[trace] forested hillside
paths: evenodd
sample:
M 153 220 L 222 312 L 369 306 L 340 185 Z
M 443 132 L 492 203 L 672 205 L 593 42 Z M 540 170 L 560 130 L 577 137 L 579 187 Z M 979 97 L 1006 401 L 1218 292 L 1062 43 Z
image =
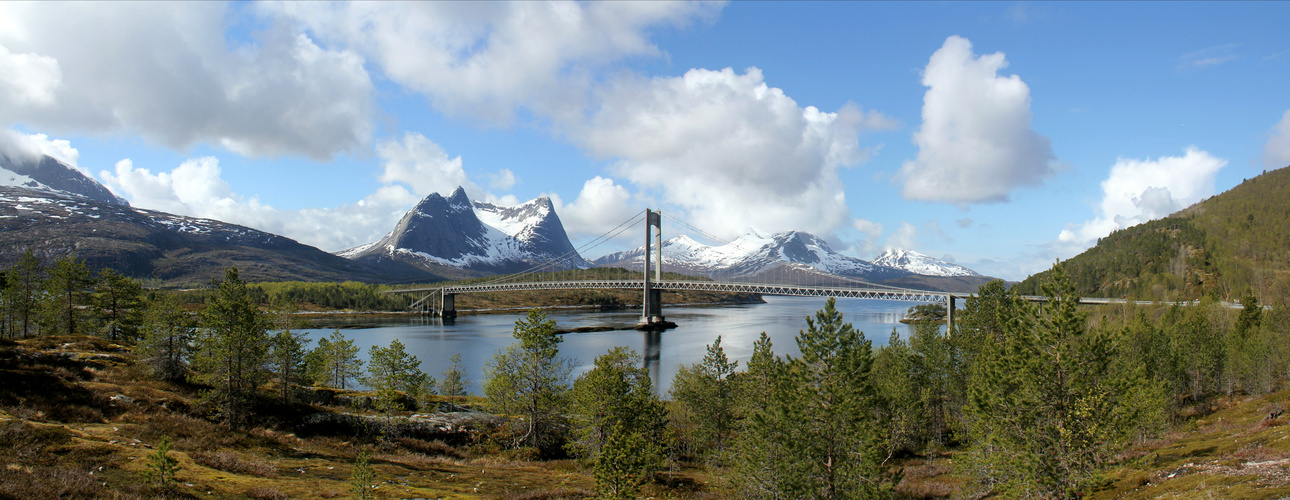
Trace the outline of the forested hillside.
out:
M 1166 301 L 1195 299 L 1212 292 L 1223 300 L 1238 301 L 1249 286 L 1261 302 L 1281 302 L 1290 292 L 1290 203 L 1290 169 L 1281 168 L 1247 180 L 1232 189 L 1165 218 L 1116 231 L 1099 241 L 1096 246 L 1065 262 L 1064 266 L 1081 295 L 1120 297 Z M 1038 294 L 1039 284 L 1048 278 L 1046 271 L 1030 277 L 1016 287 L 1022 294 Z

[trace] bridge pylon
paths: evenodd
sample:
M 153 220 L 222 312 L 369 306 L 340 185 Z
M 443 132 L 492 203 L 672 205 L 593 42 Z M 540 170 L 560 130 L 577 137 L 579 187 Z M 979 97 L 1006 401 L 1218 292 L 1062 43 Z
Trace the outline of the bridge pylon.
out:
M 668 328 L 675 325 L 666 321 L 662 313 L 661 302 L 661 290 L 654 288 L 650 273 L 651 228 L 658 228 L 658 232 L 653 234 L 656 241 L 655 247 L 657 263 L 655 270 L 655 280 L 662 281 L 662 275 L 661 271 L 662 259 L 661 216 L 659 212 L 646 209 L 645 228 L 645 245 L 644 250 L 642 315 L 637 325 L 638 329 Z

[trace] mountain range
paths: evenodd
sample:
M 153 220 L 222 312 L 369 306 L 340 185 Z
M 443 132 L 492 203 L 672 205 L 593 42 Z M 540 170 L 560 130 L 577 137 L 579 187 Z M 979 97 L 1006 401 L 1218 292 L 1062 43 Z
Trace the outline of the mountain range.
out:
M 590 262 L 581 257 L 572 245 L 549 197 L 540 197 L 512 207 L 471 200 L 461 187 L 446 197 L 434 192 L 417 204 L 380 240 L 332 254 L 278 235 L 234 224 L 136 208 L 75 168 L 47 155 L 34 158 L 0 154 L 0 265 L 8 266 L 29 248 L 48 261 L 73 252 L 94 268 L 109 268 L 166 286 L 196 286 L 221 275 L 224 266 L 237 266 L 245 278 L 255 281 L 305 280 L 309 281 L 428 282 L 518 272 L 555 260 L 557 270 L 607 266 L 639 269 L 641 249 L 610 254 Z M 892 250 L 869 262 L 835 252 L 821 238 L 806 232 L 790 231 L 766 236 L 753 232 L 722 246 L 706 246 L 684 235 L 664 242 L 665 270 L 724 279 L 757 280 L 793 272 L 799 281 L 823 280 L 833 276 L 888 284 L 912 278 L 922 287 L 956 290 L 987 279 L 965 268 L 910 251 Z
M 956 291 L 972 290 L 990 279 L 964 267 L 942 261 L 913 251 L 896 249 L 888 250 L 872 262 L 835 252 L 824 240 L 815 235 L 799 231 L 788 231 L 768 235 L 752 232 L 718 246 L 704 245 L 685 235 L 672 238 L 663 242 L 662 258 L 665 271 L 709 277 L 714 279 L 744 281 L 776 281 L 789 280 L 800 283 L 827 282 L 835 276 L 882 284 L 898 284 L 899 280 L 917 279 L 913 281 L 935 290 Z M 593 261 L 594 265 L 618 267 L 638 270 L 643 268 L 643 246 L 632 250 L 608 254 Z

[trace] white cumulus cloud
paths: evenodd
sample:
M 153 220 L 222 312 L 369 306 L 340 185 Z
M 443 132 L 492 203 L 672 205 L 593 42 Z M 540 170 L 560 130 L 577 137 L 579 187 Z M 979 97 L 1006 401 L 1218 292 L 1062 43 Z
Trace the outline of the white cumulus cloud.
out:
M 597 176 L 585 182 L 574 202 L 566 203 L 557 195 L 549 194 L 565 228 L 571 239 L 586 237 L 599 236 L 632 217 L 643 209 L 641 205 L 624 186 L 619 185 L 611 178 Z
M 920 148 L 916 158 L 902 164 L 900 176 L 904 183 L 903 194 L 908 199 L 946 202 L 960 204 L 1004 201 L 1015 189 L 1039 184 L 1056 172 L 1057 166 L 1049 139 L 1031 130 L 1030 88 L 1016 75 L 1002 76 L 998 72 L 1008 65 L 1003 52 L 978 56 L 973 53 L 970 40 L 952 35 L 931 57 L 923 73 L 922 84 L 927 87 L 922 114 L 923 124 L 912 140 Z
M 88 3 L 69 8 L 65 5 L 40 2 L 0 2 L 0 18 L 8 19 L 14 28 L 0 31 L 0 127 L 17 123 L 57 132 L 138 135 L 163 146 L 184 149 L 198 143 L 213 144 L 247 156 L 299 155 L 321 160 L 366 146 L 373 130 L 374 87 L 357 52 L 323 49 L 306 36 L 276 25 L 256 26 L 251 43 L 229 41 L 227 37 L 229 6 L 222 3 Z
M 520 108 L 548 118 L 578 113 L 595 78 L 594 71 L 629 56 L 658 56 L 661 52 L 649 39 L 650 31 L 659 27 L 680 26 L 715 15 L 721 4 L 665 2 L 559 2 L 357 2 L 335 3 L 286 2 L 264 5 L 264 9 L 293 21 L 324 40 L 356 49 L 378 64 L 389 78 L 405 87 L 424 94 L 439 110 L 499 124 L 509 123 Z
M 1063 230 L 1058 237 L 1058 243 L 1085 248 L 1113 231 L 1166 216 L 1193 204 L 1214 193 L 1216 173 L 1228 162 L 1193 146 L 1187 148 L 1183 156 L 1170 156 L 1144 160 L 1120 158 L 1112 167 L 1109 176 L 1101 184 L 1103 196 L 1095 218 L 1078 225 L 1073 225 Z
M 918 233 L 916 226 L 908 222 L 902 221 L 901 226 L 896 232 L 889 236 L 884 247 L 886 249 L 899 249 L 912 250 L 917 248 L 919 242 L 917 233 Z
M 1272 128 L 1269 139 L 1264 147 L 1263 156 L 1263 165 L 1269 169 L 1281 168 L 1290 165 L 1290 109 L 1283 114 L 1281 121 Z
M 649 78 L 626 76 L 615 80 L 599 91 L 599 107 L 584 125 L 566 132 L 594 156 L 617 159 L 611 170 L 643 189 L 660 193 L 663 202 L 682 208 L 690 218 L 720 237 L 734 238 L 753 226 L 772 231 L 796 229 L 825 234 L 847 224 L 850 218 L 837 170 L 866 161 L 869 151 L 860 147 L 857 136 L 864 130 L 891 127 L 891 121 L 877 112 L 865 112 L 850 104 L 835 112 L 824 112 L 812 106 L 802 107 L 780 89 L 767 86 L 760 70 L 752 67 L 741 75 L 728 68 L 720 71 L 692 69 L 680 77 Z

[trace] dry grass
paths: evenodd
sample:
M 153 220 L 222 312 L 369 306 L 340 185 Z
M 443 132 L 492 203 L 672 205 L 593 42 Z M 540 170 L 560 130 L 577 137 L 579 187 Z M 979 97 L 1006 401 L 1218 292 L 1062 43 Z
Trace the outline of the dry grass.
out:
M 227 472 L 264 478 L 277 478 L 274 464 L 254 461 L 245 461 L 239 458 L 237 454 L 232 452 L 202 453 L 198 452 L 189 454 L 195 463 Z

